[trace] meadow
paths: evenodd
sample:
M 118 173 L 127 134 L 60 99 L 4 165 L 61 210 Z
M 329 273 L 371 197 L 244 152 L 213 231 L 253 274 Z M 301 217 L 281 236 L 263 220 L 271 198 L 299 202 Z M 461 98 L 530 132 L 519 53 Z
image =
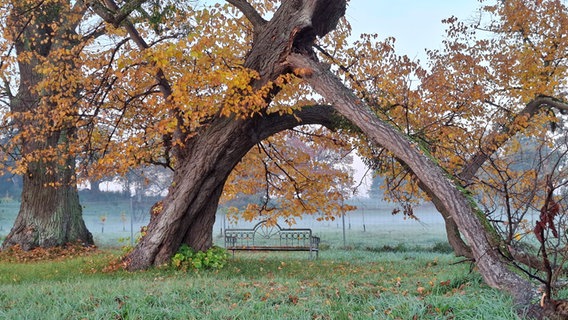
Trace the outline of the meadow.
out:
M 7 319 L 426 319 L 517 319 L 510 298 L 484 285 L 479 275 L 466 264 L 453 264 L 457 261 L 451 255 L 422 251 L 390 252 L 336 249 L 323 251 L 319 260 L 308 260 L 305 254 L 272 253 L 238 254 L 220 271 L 178 271 L 165 267 L 142 272 L 102 271 L 116 257 L 117 251 L 104 251 L 52 261 L 27 262 L 29 263 L 0 261 L 0 319 Z
M 518 319 L 510 298 L 500 292 L 487 287 L 472 265 L 453 256 L 444 240 L 443 230 L 434 216 L 418 222 L 366 210 L 364 228 L 356 212 L 346 220 L 318 222 L 310 218 L 299 221 L 297 225 L 313 227 L 322 239 L 322 249 L 319 260 L 310 260 L 307 253 L 236 253 L 222 270 L 179 271 L 167 266 L 141 272 L 128 272 L 106 268 L 119 260 L 121 243 L 130 233 L 115 216 L 116 226 L 107 225 L 104 231 L 91 228 L 96 239 L 106 239 L 96 251 L 67 253 L 66 257 L 24 262 L 5 253 L 0 256 L 0 319 Z M 222 243 L 219 235 L 224 223 L 222 217 L 216 226 L 216 242 Z M 346 227 L 343 239 L 343 221 Z

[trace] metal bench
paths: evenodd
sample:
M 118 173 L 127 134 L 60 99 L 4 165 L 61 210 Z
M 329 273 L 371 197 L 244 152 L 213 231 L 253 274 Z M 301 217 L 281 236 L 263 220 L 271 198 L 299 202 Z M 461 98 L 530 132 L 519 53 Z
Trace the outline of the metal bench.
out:
M 318 259 L 320 238 L 312 235 L 312 230 L 308 228 L 282 228 L 277 224 L 270 223 L 266 220 L 257 223 L 252 229 L 239 228 L 229 229 L 225 229 L 225 248 L 232 251 L 234 256 L 235 251 L 241 250 L 244 251 L 308 251 L 311 259 L 314 253 L 317 260 Z

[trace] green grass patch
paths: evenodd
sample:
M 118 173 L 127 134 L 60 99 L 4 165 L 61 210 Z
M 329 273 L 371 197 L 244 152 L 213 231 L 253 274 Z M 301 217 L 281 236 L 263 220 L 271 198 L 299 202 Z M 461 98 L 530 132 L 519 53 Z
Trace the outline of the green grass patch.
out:
M 103 252 L 56 261 L 42 261 L 30 263 L 0 261 L 0 319 L 421 319 L 517 319 L 510 298 L 484 285 L 479 275 L 470 271 L 470 264 L 452 265 L 457 259 L 448 254 L 411 250 L 403 252 L 329 249 L 320 253 L 320 260 L 309 260 L 307 253 L 253 253 L 239 252 L 229 259 L 224 269 L 213 271 L 177 271 L 170 267 L 130 273 L 122 271 L 107 273 L 100 271 L 117 257 L 118 252 Z

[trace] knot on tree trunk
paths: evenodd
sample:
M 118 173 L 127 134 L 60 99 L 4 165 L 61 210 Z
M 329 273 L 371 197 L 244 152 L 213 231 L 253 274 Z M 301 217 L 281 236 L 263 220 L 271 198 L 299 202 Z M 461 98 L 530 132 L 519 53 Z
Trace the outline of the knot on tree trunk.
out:
M 346 6 L 346 0 L 305 0 L 303 1 L 284 1 L 275 13 L 270 21 L 260 23 L 259 15 L 251 12 L 251 7 L 240 1 L 230 1 L 236 6 L 248 17 L 255 29 L 255 40 L 245 62 L 245 67 L 258 71 L 260 75 L 260 79 L 256 85 L 258 87 L 289 71 L 285 62 L 290 53 L 299 53 L 315 57 L 312 47 L 317 37 L 323 37 L 336 27 L 341 17 L 345 14 Z
M 346 1 L 322 0 L 319 1 L 316 1 L 312 4 L 306 2 L 304 8 L 299 8 L 299 11 L 304 10 L 308 11 L 309 20 L 311 23 L 303 27 L 299 32 L 295 32 L 293 39 L 292 52 L 305 54 L 306 53 L 314 57 L 315 55 L 312 49 L 316 37 L 323 37 L 336 28 L 341 17 L 345 14 L 346 6 Z

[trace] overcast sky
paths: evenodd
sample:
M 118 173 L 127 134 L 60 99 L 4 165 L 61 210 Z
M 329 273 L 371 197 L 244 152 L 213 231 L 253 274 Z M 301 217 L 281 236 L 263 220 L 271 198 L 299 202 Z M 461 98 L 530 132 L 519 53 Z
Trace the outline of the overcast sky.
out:
M 350 0 L 346 15 L 353 28 L 353 34 L 368 33 L 377 33 L 381 39 L 391 36 L 396 37 L 395 48 L 400 54 L 405 54 L 412 58 L 424 58 L 424 49 L 429 48 L 433 49 L 440 48 L 446 26 L 440 21 L 453 16 L 465 21 L 471 20 L 480 4 L 478 0 Z
M 424 49 L 435 49 L 441 48 L 441 44 L 444 37 L 446 26 L 440 21 L 455 15 L 459 20 L 470 21 L 474 16 L 481 3 L 475 0 L 350 0 L 346 15 L 348 20 L 352 26 L 352 34 L 357 37 L 362 33 L 377 33 L 380 39 L 393 36 L 396 40 L 395 45 L 396 53 L 408 55 L 412 59 L 425 60 Z M 358 158 L 354 163 L 356 183 L 358 184 L 366 170 L 363 164 Z M 365 196 L 370 182 L 370 177 L 365 179 L 363 184 L 358 191 L 358 195 Z

